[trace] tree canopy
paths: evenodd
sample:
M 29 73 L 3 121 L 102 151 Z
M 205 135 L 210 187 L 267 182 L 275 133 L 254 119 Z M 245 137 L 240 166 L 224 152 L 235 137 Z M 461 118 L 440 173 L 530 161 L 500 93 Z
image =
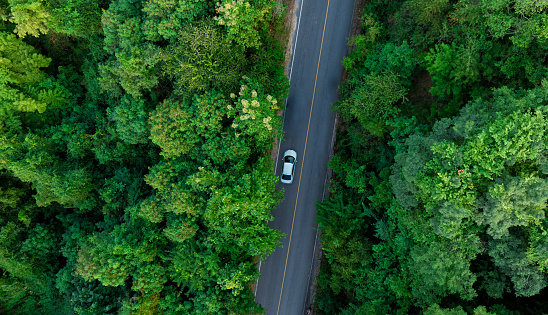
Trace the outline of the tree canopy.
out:
M 545 58 L 547 53 L 544 33 L 545 5 L 528 1 L 457 1 L 423 0 L 392 1 L 376 0 L 365 3 L 361 12 L 363 32 L 350 40 L 353 49 L 343 63 L 349 74 L 340 87 L 341 99 L 332 107 L 341 115 L 334 155 L 330 163 L 335 175 L 330 184 L 330 198 L 317 206 L 321 241 L 325 253 L 319 278 L 316 311 L 320 314 L 540 314 L 548 311 L 545 301 L 547 278 L 545 263 L 547 187 L 547 162 L 546 122 L 548 101 Z
M 277 182 L 270 153 L 274 139 L 283 137 L 280 111 L 289 86 L 282 66 L 284 47 L 272 29 L 283 29 L 282 8 L 270 1 L 237 2 L 244 10 L 225 14 L 218 9 L 225 5 L 208 0 L 151 1 L 123 0 L 110 1 L 66 0 L 7 0 L 0 3 L 0 120 L 0 314 L 257 314 L 264 311 L 254 300 L 250 285 L 260 276 L 255 265 L 279 244 L 280 232 L 269 227 L 270 213 L 283 197 L 275 188 Z M 245 29 L 233 25 L 246 21 Z

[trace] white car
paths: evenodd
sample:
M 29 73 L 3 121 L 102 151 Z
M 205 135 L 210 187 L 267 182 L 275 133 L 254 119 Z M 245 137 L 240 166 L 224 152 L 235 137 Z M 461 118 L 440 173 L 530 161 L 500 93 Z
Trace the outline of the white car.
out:
M 293 181 L 296 162 L 297 154 L 294 150 L 287 150 L 284 154 L 283 161 L 283 165 L 281 178 L 281 182 L 285 184 L 291 184 Z

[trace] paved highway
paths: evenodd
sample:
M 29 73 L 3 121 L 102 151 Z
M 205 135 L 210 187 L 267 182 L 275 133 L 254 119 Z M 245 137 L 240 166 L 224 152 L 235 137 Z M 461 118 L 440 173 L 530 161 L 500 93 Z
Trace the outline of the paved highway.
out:
M 298 0 L 298 26 L 293 39 L 293 52 L 290 77 L 291 89 L 288 97 L 284 123 L 285 141 L 281 142 L 276 174 L 281 175 L 281 157 L 286 149 L 294 149 L 298 154 L 295 180 L 291 185 L 278 184 L 277 189 L 285 188 L 285 199 L 273 213 L 274 219 L 270 226 L 281 231 L 288 236 L 281 240 L 284 248 L 278 248 L 260 266 L 261 276 L 256 287 L 256 301 L 266 309 L 268 315 L 301 315 L 305 312 L 310 283 L 309 282 L 316 235 L 316 217 L 315 202 L 322 199 L 329 155 L 334 126 L 334 115 L 331 111 L 331 104 L 337 100 L 337 91 L 343 71 L 342 60 L 347 52 L 347 43 L 353 15 L 355 0 Z

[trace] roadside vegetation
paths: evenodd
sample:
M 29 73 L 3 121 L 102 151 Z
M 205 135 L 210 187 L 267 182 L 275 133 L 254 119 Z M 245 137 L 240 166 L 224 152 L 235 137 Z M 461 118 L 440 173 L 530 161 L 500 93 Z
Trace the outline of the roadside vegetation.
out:
M 324 253 L 315 306 L 317 314 L 548 314 L 548 225 L 546 218 L 548 191 L 548 98 L 547 63 L 548 47 L 548 4 L 534 1 L 462 0 L 410 0 L 406 1 L 372 0 L 362 2 L 361 21 L 363 32 L 350 40 L 354 50 L 343 62 L 349 76 L 340 87 L 341 99 L 333 107 L 342 118 L 338 128 L 335 154 L 330 164 L 335 174 L 330 186 L 330 199 L 316 206 Z
M 274 138 L 282 136 L 281 111 L 289 86 L 283 67 L 285 46 L 276 36 L 283 33 L 283 7 L 270 0 L 121 0 L 109 1 L 75 0 L 1 0 L 0 5 L 0 223 L 0 314 L 254 314 L 263 312 L 255 302 L 250 286 L 259 277 L 255 259 L 273 251 L 281 234 L 268 227 L 272 211 L 282 196 L 273 189 L 277 182 L 270 153 Z

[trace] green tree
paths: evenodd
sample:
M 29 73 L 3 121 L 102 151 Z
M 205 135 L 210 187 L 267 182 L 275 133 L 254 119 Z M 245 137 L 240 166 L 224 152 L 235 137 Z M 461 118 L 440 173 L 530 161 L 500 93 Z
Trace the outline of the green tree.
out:
M 502 273 L 509 277 L 513 285 L 516 296 L 532 296 L 538 294 L 542 289 L 546 287 L 546 277 L 545 273 L 538 269 L 537 265 L 527 257 L 526 252 L 527 240 L 519 236 L 510 235 L 500 239 L 495 239 L 489 242 L 489 254 L 493 259 L 494 264 L 499 268 Z
M 218 2 L 218 6 L 216 10 L 219 14 L 215 19 L 219 25 L 223 25 L 227 28 L 228 38 L 247 48 L 257 48 L 261 45 L 261 41 L 259 31 L 261 24 L 267 21 L 272 11 L 276 4 L 274 1 L 266 0 L 255 1 L 241 0 L 223 0 L 222 2 Z
M 47 22 L 47 26 L 57 32 L 69 35 L 69 36 L 78 37 L 91 38 L 93 35 L 102 33 L 101 20 L 101 9 L 98 1 L 86 0 L 56 0 L 54 1 L 48 0 L 48 10 L 51 16 L 51 21 Z
M 128 95 L 127 95 L 122 98 L 117 106 L 109 107 L 107 110 L 107 114 L 116 124 L 116 130 L 120 138 L 125 142 L 129 144 L 147 143 L 148 133 L 148 122 L 147 105 L 143 99 L 137 99 Z
M 174 93 L 189 98 L 195 93 L 213 89 L 224 91 L 230 91 L 237 87 L 238 82 L 241 78 L 241 73 L 247 64 L 243 48 L 230 43 L 230 39 L 221 33 L 220 29 L 214 25 L 211 20 L 206 20 L 185 25 L 182 30 L 178 32 L 177 41 L 169 46 L 164 56 L 165 60 L 164 73 L 170 78 L 174 80 Z
M 272 169 L 273 163 L 265 158 L 262 158 L 253 165 L 253 170 L 237 179 L 231 180 L 229 184 L 222 188 L 216 190 L 208 203 L 204 213 L 205 224 L 213 231 L 214 238 L 222 240 L 227 244 L 235 243 L 239 248 L 244 250 L 248 256 L 258 256 L 272 252 L 278 243 L 281 233 L 270 228 L 266 222 L 273 220 L 270 211 L 274 209 L 279 201 L 280 196 L 274 192 L 278 178 L 267 170 Z
M 341 193 L 331 199 L 317 205 L 318 214 L 317 219 L 319 227 L 322 231 L 321 243 L 331 268 L 331 276 L 329 280 L 330 289 L 337 295 L 343 290 L 354 285 L 355 276 L 359 271 L 360 267 L 373 258 L 368 256 L 371 244 L 366 240 L 362 240 L 361 233 L 366 225 L 364 218 L 365 213 L 361 207 L 350 204 L 345 205 Z
M 14 30 L 20 38 L 29 35 L 37 37 L 41 34 L 45 34 L 49 31 L 47 26 L 51 19 L 51 14 L 47 8 L 47 5 L 41 0 L 9 0 L 9 6 L 10 10 L 9 21 L 17 25 Z
M 156 109 L 150 117 L 151 129 L 150 139 L 162 149 L 161 154 L 166 158 L 175 157 L 190 152 L 200 140 L 200 138 L 193 129 L 191 120 L 192 114 L 183 108 L 180 103 L 168 100 L 164 100 Z
M 451 26 L 450 21 L 446 18 L 453 8 L 453 3 L 448 0 L 409 0 L 407 1 L 401 1 L 401 7 L 394 15 L 394 19 L 398 21 L 391 33 L 391 37 L 397 40 L 409 40 L 412 46 L 417 47 L 422 50 L 436 42 L 447 40 L 451 35 Z
M 7 160 L 3 167 L 12 172 L 14 176 L 25 182 L 32 183 L 33 187 L 36 191 L 35 197 L 37 204 L 43 206 L 51 204 L 53 202 L 57 202 L 67 207 L 82 207 L 93 188 L 91 173 L 84 169 L 75 169 L 70 167 L 70 164 L 64 163 L 54 154 L 52 142 L 45 139 L 29 133 L 30 134 L 13 141 L 11 145 L 17 149 L 8 151 Z
M 39 85 L 45 81 L 46 75 L 40 70 L 50 65 L 51 59 L 39 54 L 37 50 L 12 34 L 1 32 L 0 37 L 0 108 L 2 116 L 6 116 L 7 121 L 16 124 L 13 120 L 16 119 L 10 112 L 31 112 L 36 111 L 43 113 L 48 105 L 61 102 L 64 100 L 62 91 L 44 88 Z
M 476 219 L 478 223 L 488 225 L 487 233 L 497 240 L 509 235 L 509 228 L 515 226 L 526 226 L 531 224 L 540 225 L 545 217 L 546 202 L 548 198 L 546 191 L 547 179 L 543 179 L 536 177 L 523 178 L 519 177 L 504 177 L 498 178 L 489 186 L 488 191 L 480 202 L 484 212 Z
M 134 268 L 131 264 L 127 256 L 120 253 L 114 255 L 114 244 L 111 238 L 106 235 L 96 235 L 90 238 L 89 243 L 83 246 L 78 253 L 78 261 L 75 270 L 77 274 L 87 281 L 99 280 L 103 286 L 118 286 L 123 285 Z
M 391 73 L 385 73 L 378 75 L 369 75 L 363 78 L 362 85 L 353 90 L 349 98 L 339 101 L 333 108 L 339 109 L 346 118 L 356 118 L 368 132 L 375 136 L 382 136 L 387 130 L 386 122 L 390 119 L 394 118 L 399 112 L 399 108 L 395 105 L 399 102 L 405 100 L 405 96 L 407 91 L 400 81 L 398 75 Z
M 548 37 L 548 29 L 546 29 L 546 16 L 540 13 L 547 9 L 548 5 L 544 3 L 538 3 L 524 0 L 516 1 L 515 4 L 511 5 L 502 1 L 489 0 L 487 1 L 482 1 L 479 5 L 481 11 L 486 18 L 485 22 L 492 36 L 499 38 L 508 36 L 514 45 L 521 47 L 527 47 L 532 41 L 537 40 L 544 43 Z
M 144 91 L 150 91 L 158 85 L 160 73 L 159 73 L 162 50 L 152 43 L 146 41 L 143 31 L 143 16 L 141 3 L 127 0 L 119 0 L 112 3 L 102 16 L 103 31 L 105 36 L 104 43 L 104 48 L 111 56 L 107 61 L 98 65 L 101 76 L 99 81 L 103 90 L 117 97 L 123 96 L 122 90 L 138 99 Z
M 418 238 L 427 226 L 436 234 L 472 251 L 461 259 L 451 258 L 454 263 L 460 260 L 465 264 L 459 273 L 461 279 L 469 278 L 471 282 L 463 287 L 471 289 L 476 277 L 470 274 L 470 261 L 482 251 L 481 240 L 476 233 L 489 233 L 497 246 L 510 246 L 510 241 L 497 242 L 498 238 L 509 238 L 509 231 L 524 231 L 538 225 L 543 218 L 547 196 L 543 192 L 545 165 L 538 158 L 546 153 L 545 131 L 546 95 L 542 86 L 523 95 L 517 95 L 506 89 L 497 90 L 492 101 L 477 100 L 468 104 L 456 118 L 439 120 L 428 135 L 415 134 L 406 141 L 407 148 L 396 156 L 396 162 L 391 181 L 396 198 L 407 211 L 415 211 L 426 218 L 426 224 L 411 226 L 415 233 L 415 239 L 428 242 L 430 250 L 443 243 L 424 237 Z M 514 285 L 514 294 L 530 296 L 536 294 L 544 285 L 544 274 L 538 272 L 519 274 L 523 270 L 533 270 L 532 267 L 516 267 L 520 270 L 517 274 L 506 268 L 506 272 Z M 490 255 L 498 266 L 510 259 L 511 250 L 490 246 Z M 524 248 L 517 259 L 512 265 L 533 265 L 533 261 L 527 260 Z M 433 257 L 449 257 L 448 253 Z M 437 289 L 447 286 L 437 283 Z M 466 246 L 462 245 L 464 240 L 471 243 Z M 430 280 L 441 279 L 433 275 Z M 526 280 L 528 275 L 531 282 L 526 284 Z M 532 240 L 523 240 L 524 245 Z M 421 259 L 428 257 L 421 253 Z M 423 263 L 416 266 L 427 266 Z
M 367 55 L 358 59 L 353 53 L 342 62 L 346 70 L 350 72 L 353 76 L 346 81 L 343 86 L 350 86 L 359 85 L 359 83 L 354 83 L 357 77 L 364 77 L 370 75 L 380 75 L 384 73 L 391 73 L 398 74 L 401 82 L 405 87 L 409 87 L 416 67 L 420 61 L 414 56 L 414 51 L 405 40 L 400 46 L 390 43 L 383 45 L 377 45 L 369 51 Z
M 476 47 L 459 47 L 454 41 L 451 45 L 441 44 L 435 46 L 425 58 L 428 70 L 433 76 L 434 85 L 431 90 L 432 94 L 438 95 L 443 98 L 451 95 L 456 98 L 460 98 L 467 88 L 480 80 L 480 57 L 479 52 Z
M 218 280 L 217 281 L 221 288 L 227 290 L 231 290 L 233 295 L 236 296 L 240 294 L 243 290 L 247 290 L 246 285 L 259 277 L 259 272 L 253 262 L 247 262 L 245 263 L 241 263 L 237 265 L 233 263 L 225 266 L 219 272 Z
M 148 0 L 143 5 L 142 11 L 147 15 L 144 19 L 143 28 L 148 40 L 156 41 L 162 38 L 170 41 L 177 39 L 179 32 L 190 22 L 204 17 L 210 14 L 212 10 L 212 2 L 208 0 L 166 0 L 158 1 Z
M 147 45 L 134 46 L 127 50 L 120 50 L 115 53 L 115 58 L 99 66 L 101 73 L 101 77 L 100 82 L 103 89 L 121 97 L 122 93 L 118 86 L 121 86 L 125 92 L 136 98 L 140 98 L 143 92 L 153 89 L 159 82 L 158 76 L 160 57 L 160 49 L 152 44 L 145 44 Z
M 155 314 L 253 314 L 262 312 L 248 286 L 257 280 L 256 259 L 273 251 L 281 234 L 269 227 L 270 212 L 281 199 L 275 188 L 278 179 L 272 173 L 273 162 L 265 155 L 275 137 L 282 137 L 278 100 L 287 94 L 287 80 L 282 72 L 283 48 L 264 31 L 257 39 L 263 50 L 248 49 L 236 43 L 208 16 L 214 14 L 215 4 L 209 0 L 147 1 L 122 0 L 114 1 L 60 0 L 56 1 L 22 1 L 19 8 L 2 1 L 0 12 L 6 19 L 17 17 L 19 22 L 2 24 L 4 30 L 21 29 L 20 34 L 47 35 L 23 40 L 7 33 L 0 33 L 0 267 L 0 312 L 12 314 Z M 241 120 L 246 99 L 256 119 Z M 246 85 L 238 97 L 229 97 Z M 241 127 L 232 126 L 236 119 L 243 122 Z M 254 8 L 260 7 L 265 3 L 253 2 Z
M 266 95 L 262 88 L 257 81 L 251 78 L 245 78 L 242 82 L 238 95 L 231 93 L 230 96 L 234 101 L 233 105 L 227 105 L 228 110 L 228 117 L 233 119 L 232 128 L 236 131 L 236 135 L 244 135 L 251 136 L 259 147 L 266 149 L 270 147 L 274 138 L 282 135 L 282 118 L 277 114 L 281 107 L 276 100 L 270 95 Z
M 440 239 L 436 240 L 432 240 L 426 245 L 417 245 L 411 251 L 409 270 L 413 276 L 412 285 L 412 291 L 414 296 L 417 300 L 417 304 L 424 307 L 433 303 L 440 302 L 442 298 L 451 294 L 458 294 L 462 300 L 471 300 L 478 295 L 473 288 L 473 286 L 477 279 L 476 275 L 470 270 L 471 262 L 480 252 L 478 244 L 479 242 L 479 237 L 456 238 L 450 242 Z

